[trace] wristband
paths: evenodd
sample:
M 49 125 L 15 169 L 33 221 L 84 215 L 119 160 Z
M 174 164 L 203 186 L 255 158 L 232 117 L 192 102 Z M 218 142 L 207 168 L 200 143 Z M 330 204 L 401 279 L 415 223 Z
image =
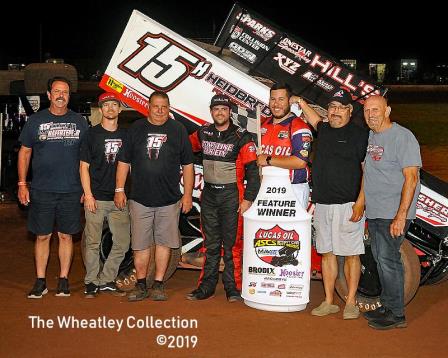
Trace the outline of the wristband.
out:
M 124 188 L 116 188 L 115 191 L 116 193 L 123 192 L 124 192 Z
M 267 165 L 269 165 L 270 167 L 271 163 L 270 162 L 272 158 L 273 157 L 269 155 L 269 156 L 266 157 L 266 161 Z
M 29 183 L 22 181 L 20 181 L 16 184 L 19 186 L 27 186 L 28 184 Z

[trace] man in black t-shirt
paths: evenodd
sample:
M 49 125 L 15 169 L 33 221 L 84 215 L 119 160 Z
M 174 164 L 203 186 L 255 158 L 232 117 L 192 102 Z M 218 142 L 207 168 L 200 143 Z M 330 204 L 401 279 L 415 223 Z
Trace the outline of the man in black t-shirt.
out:
M 127 175 L 131 166 L 131 190 L 129 204 L 131 218 L 132 248 L 134 252 L 134 263 L 137 275 L 137 282 L 135 290 L 128 295 L 128 301 L 139 301 L 149 296 L 153 300 L 162 301 L 167 299 L 163 284 L 164 277 L 171 254 L 171 248 L 177 248 L 181 245 L 178 228 L 180 210 L 185 213 L 191 209 L 194 177 L 192 148 L 185 127 L 169 117 L 169 98 L 164 92 L 154 91 L 149 99 L 148 117 L 138 120 L 129 128 L 127 137 L 119 154 L 114 201 L 118 208 L 123 208 L 126 204 L 126 196 L 124 192 L 124 186 Z M 146 280 L 151 249 L 155 245 L 155 282 L 148 293 L 146 286 Z M 180 193 L 180 170 L 182 166 L 184 194 Z
M 111 293 L 118 296 L 125 296 L 124 292 L 116 288 L 115 281 L 119 267 L 129 247 L 130 241 L 130 219 L 127 205 L 119 210 L 114 204 L 115 184 L 117 157 L 127 132 L 118 126 L 118 117 L 121 110 L 121 103 L 118 97 L 113 93 L 102 93 L 98 101 L 99 109 L 102 115 L 101 123 L 89 129 L 81 144 L 80 163 L 80 175 L 84 193 L 84 203 L 86 223 L 84 232 L 85 240 L 85 264 L 86 268 L 85 285 L 85 298 L 94 298 L 98 291 Z M 113 239 L 113 244 L 106 260 L 101 269 L 99 255 L 104 221 L 106 217 Z
M 80 115 L 67 108 L 70 96 L 70 82 L 64 77 L 55 77 L 49 80 L 47 93 L 50 103 L 50 107 L 32 115 L 27 122 L 22 131 L 19 140 L 22 143 L 18 158 L 18 200 L 24 205 L 30 205 L 28 220 L 28 229 L 37 236 L 35 246 L 35 260 L 37 279 L 27 298 L 39 299 L 48 292 L 46 281 L 46 271 L 50 250 L 50 240 L 54 227 L 55 221 L 59 239 L 59 250 L 60 272 L 56 296 L 61 297 L 70 296 L 68 277 L 73 251 L 72 235 L 81 231 L 80 212 L 81 185 L 79 175 L 79 148 L 81 139 L 88 128 L 86 120 Z M 28 190 L 27 175 L 32 155 L 33 177 L 30 190 Z
M 325 301 L 311 312 L 314 316 L 323 316 L 338 312 L 340 307 L 333 304 L 334 287 L 338 272 L 337 256 L 345 256 L 344 270 L 348 288 L 348 294 L 343 315 L 343 319 L 355 319 L 359 317 L 359 309 L 356 304 L 356 294 L 361 271 L 359 255 L 364 253 L 363 237 L 364 233 L 364 207 L 360 192 L 362 173 L 362 165 L 366 153 L 368 134 L 367 130 L 357 126 L 350 119 L 353 110 L 351 95 L 343 89 L 339 89 L 333 95 L 328 105 L 328 122 L 323 122 L 310 115 L 306 116 L 307 120 L 317 131 L 318 144 L 313 165 L 313 186 L 312 199 L 316 204 L 314 216 L 314 226 L 316 230 L 316 249 L 322 256 L 322 272 L 325 294 Z M 315 111 L 301 98 L 293 96 L 292 101 L 298 103 L 306 114 Z

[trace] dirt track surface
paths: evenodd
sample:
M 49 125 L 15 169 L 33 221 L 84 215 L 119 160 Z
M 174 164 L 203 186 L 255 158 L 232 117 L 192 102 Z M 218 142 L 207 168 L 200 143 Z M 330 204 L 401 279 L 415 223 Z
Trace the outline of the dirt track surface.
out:
M 90 356 L 111 357 L 135 356 L 256 357 L 298 357 L 356 357 L 360 356 L 385 357 L 443 357 L 448 351 L 448 342 L 445 337 L 448 330 L 448 283 L 434 286 L 421 287 L 406 311 L 409 328 L 381 332 L 368 328 L 366 320 L 342 321 L 342 312 L 329 317 L 314 317 L 310 315 L 311 309 L 319 304 L 323 298 L 323 290 L 321 281 L 313 281 L 311 285 L 310 302 L 306 311 L 291 313 L 275 313 L 256 310 L 239 303 L 230 304 L 226 302 L 221 284 L 215 297 L 203 302 L 189 302 L 183 297 L 192 289 L 198 276 L 198 271 L 178 270 L 167 286 L 169 301 L 156 303 L 148 300 L 136 303 L 128 303 L 123 299 L 104 294 L 94 299 L 85 299 L 82 294 L 84 269 L 82 265 L 79 240 L 75 246 L 75 254 L 70 277 L 72 297 L 60 298 L 54 296 L 58 273 L 57 242 L 53 241 L 47 276 L 47 282 L 50 292 L 42 300 L 26 300 L 26 294 L 32 286 L 34 278 L 33 252 L 34 238 L 27 233 L 25 223 L 26 219 L 14 204 L 0 204 L 1 255 L 0 270 L 0 302 L 1 308 L 0 357 L 23 357 L 31 355 L 41 357 L 63 356 L 68 357 Z M 197 319 L 197 328 L 186 329 L 156 328 L 132 328 L 125 326 L 128 319 L 133 323 L 132 317 L 143 319 L 148 316 L 157 319 Z M 73 316 L 78 319 L 119 319 L 125 322 L 121 330 L 102 328 L 58 328 L 57 317 Z M 171 336 L 196 336 L 198 340 L 196 348 L 186 348 L 187 339 L 183 338 L 184 348 L 170 348 L 156 344 L 156 337 L 160 335 Z M 54 328 L 33 328 L 29 315 L 56 322 Z

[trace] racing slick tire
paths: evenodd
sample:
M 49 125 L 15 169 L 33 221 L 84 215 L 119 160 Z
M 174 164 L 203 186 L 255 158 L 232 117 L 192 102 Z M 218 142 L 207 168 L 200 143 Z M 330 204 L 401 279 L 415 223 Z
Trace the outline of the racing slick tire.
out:
M 370 243 L 367 240 L 365 248 L 365 254 L 361 256 L 361 277 L 358 287 L 357 298 L 357 303 L 361 311 L 368 311 L 373 310 L 381 306 L 380 298 L 381 288 L 375 262 L 372 255 Z M 415 295 L 418 289 L 420 281 L 420 263 L 417 255 L 414 249 L 408 240 L 404 240 L 400 249 L 404 272 L 404 301 L 405 305 L 409 303 Z M 338 256 L 338 276 L 336 280 L 335 287 L 339 296 L 345 301 L 348 293 L 347 283 L 345 278 L 344 269 L 344 257 Z

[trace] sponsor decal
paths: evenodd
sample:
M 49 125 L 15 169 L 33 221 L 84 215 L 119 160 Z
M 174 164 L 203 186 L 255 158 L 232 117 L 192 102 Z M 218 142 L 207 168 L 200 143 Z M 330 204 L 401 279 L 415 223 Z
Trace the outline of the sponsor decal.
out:
M 309 150 L 311 147 L 311 143 L 308 139 L 307 141 L 303 141 L 303 145 L 302 146 L 305 150 Z
M 310 71 L 308 71 L 303 74 L 302 73 L 302 77 L 310 82 L 314 83 L 323 89 L 328 92 L 335 90 L 335 86 L 331 84 L 320 78 L 319 80 L 319 75 L 316 74 Z
M 204 130 L 203 133 L 209 136 L 213 136 L 213 132 L 208 131 Z
M 257 293 L 261 294 L 265 294 L 268 292 L 265 290 L 257 290 Z
M 278 134 L 278 138 L 281 139 L 288 139 L 289 137 L 289 131 L 279 131 Z
M 266 134 L 267 130 L 267 128 L 263 127 L 261 129 L 261 134 L 264 135 Z
M 274 60 L 276 60 L 280 68 L 285 71 L 292 75 L 296 73 L 296 72 L 300 66 L 300 64 L 292 60 L 286 56 L 278 52 L 276 57 L 274 57 Z
M 275 284 L 274 283 L 270 283 L 262 282 L 261 285 L 262 288 L 275 288 Z
M 286 288 L 286 284 L 280 284 L 276 287 L 279 289 L 285 289 Z
M 255 282 L 250 282 L 249 285 L 249 287 L 256 287 L 257 283 Z
M 111 77 L 110 76 L 106 82 L 106 86 L 107 86 L 111 89 L 117 92 L 117 93 L 121 93 L 124 87 L 124 85 L 120 82 Z
M 105 139 L 104 148 L 104 152 L 105 158 L 107 163 L 115 163 L 116 155 L 117 157 L 118 152 L 122 145 L 122 140 L 120 139 Z
M 291 265 L 296 266 L 298 263 L 297 258 L 300 248 L 299 234 L 293 230 L 285 230 L 277 225 L 270 229 L 260 229 L 255 233 L 254 244 L 255 252 L 260 260 L 273 266 L 281 267 L 287 265 Z M 272 200 L 259 200 L 259 204 L 266 202 L 267 205 Z M 289 209 L 277 209 L 280 210 L 291 210 Z M 276 201 L 280 202 L 282 201 L 276 200 Z M 258 210 L 263 210 L 259 208 Z
M 433 226 L 448 226 L 448 207 L 434 199 L 421 192 L 420 193 L 417 202 L 417 216 L 421 219 L 427 222 Z
M 252 64 L 254 64 L 257 58 L 257 56 L 253 53 L 235 42 L 231 42 L 229 45 L 229 49 L 234 53 L 246 60 Z
M 38 137 L 39 141 L 63 142 L 66 146 L 72 144 L 79 139 L 80 131 L 77 127 L 75 123 L 58 123 L 48 122 L 40 125 L 38 131 Z
M 236 17 L 236 18 L 240 23 L 245 25 L 253 30 L 253 33 L 261 38 L 265 41 L 267 41 L 271 39 L 275 36 L 276 32 L 257 20 L 253 19 L 248 13 L 239 13 Z
M 149 159 L 152 160 L 157 160 L 161 149 L 163 145 L 167 140 L 167 134 L 154 133 L 148 133 L 147 138 L 147 154 Z
M 271 296 L 281 297 L 282 296 L 282 292 L 279 290 L 276 290 L 272 291 L 268 294 Z
M 380 146 L 371 144 L 369 144 L 367 148 L 367 153 L 369 154 L 373 161 L 380 161 L 382 157 L 384 152 L 384 148 Z
M 297 284 L 290 284 L 289 286 L 289 290 L 300 291 L 302 291 L 304 287 L 303 285 Z
M 232 26 L 231 33 L 231 38 L 234 39 L 238 39 L 242 33 L 243 31 L 243 29 L 241 27 L 237 26 Z
M 306 157 L 308 157 L 309 153 L 308 154 L 308 150 L 301 150 L 300 152 L 301 156 Z
M 238 26 L 235 26 L 231 34 L 231 38 L 235 40 L 237 39 L 244 44 L 248 45 L 248 46 L 257 51 L 261 49 L 265 50 L 267 52 L 270 48 L 264 43 L 256 39 L 248 34 L 244 32 L 242 28 Z
M 261 111 L 264 116 L 269 116 L 270 114 L 269 106 L 263 102 L 262 102 L 245 91 L 222 77 L 212 72 L 205 78 L 205 81 L 211 84 L 215 88 L 215 92 L 229 96 L 233 101 L 238 104 L 242 107 L 250 109 L 255 110 L 257 106 L 261 106 Z
M 312 51 L 309 50 L 297 43 L 286 37 L 282 39 L 278 45 L 280 48 L 294 55 L 297 59 L 306 63 L 312 62 L 311 61 L 310 56 L 312 55 Z
M 281 269 L 280 272 L 279 276 L 283 277 L 292 278 L 297 278 L 302 279 L 304 275 L 304 271 L 300 271 L 296 269 L 295 270 Z
M 219 143 L 215 142 L 207 141 L 204 140 L 202 143 L 202 147 L 204 155 L 208 155 L 212 156 L 223 157 L 223 158 L 233 151 L 234 145 L 234 144 Z
M 248 273 L 251 274 L 271 275 L 273 275 L 274 277 L 275 273 L 274 268 L 259 267 L 251 266 L 249 267 L 248 268 Z
M 286 278 L 276 277 L 266 277 L 265 276 L 264 281 L 279 281 L 286 282 L 287 280 Z
M 249 294 L 255 294 L 255 289 L 253 288 L 251 288 L 248 290 Z

